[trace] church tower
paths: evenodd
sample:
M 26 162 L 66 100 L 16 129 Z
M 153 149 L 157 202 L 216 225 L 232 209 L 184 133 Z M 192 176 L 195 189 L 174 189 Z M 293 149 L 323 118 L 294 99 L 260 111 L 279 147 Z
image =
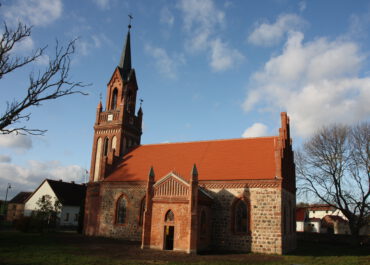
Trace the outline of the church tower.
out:
M 123 48 L 119 63 L 107 85 L 105 111 L 103 108 L 101 100 L 97 107 L 94 129 L 94 138 L 91 163 L 90 178 L 90 182 L 94 182 L 102 180 L 107 176 L 112 169 L 119 158 L 136 146 L 140 145 L 141 140 L 143 111 L 141 105 L 136 115 L 136 100 L 138 88 L 135 72 L 131 65 L 131 53 L 130 36 L 131 22 L 128 27 L 128 31 L 125 44 Z

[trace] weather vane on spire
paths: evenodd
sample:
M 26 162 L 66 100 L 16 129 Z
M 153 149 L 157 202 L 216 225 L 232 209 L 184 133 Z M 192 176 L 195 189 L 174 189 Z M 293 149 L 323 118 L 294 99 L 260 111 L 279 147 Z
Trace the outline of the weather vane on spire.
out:
M 99 98 L 100 96 L 100 101 L 102 101 L 102 93 L 100 91 Z
M 140 107 L 142 107 L 142 104 L 144 100 L 141 98 L 140 99 Z
M 131 29 L 131 21 L 133 18 L 132 14 L 128 14 L 129 19 L 129 23 L 128 28 Z

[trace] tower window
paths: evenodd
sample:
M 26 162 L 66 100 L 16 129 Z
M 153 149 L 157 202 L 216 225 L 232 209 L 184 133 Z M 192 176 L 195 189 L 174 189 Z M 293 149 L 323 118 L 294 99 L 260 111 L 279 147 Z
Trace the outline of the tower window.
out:
M 112 102 L 111 109 L 115 110 L 117 106 L 117 100 L 118 92 L 116 87 L 113 91 L 112 100 Z
M 107 156 L 109 147 L 109 139 L 106 137 L 104 140 L 104 156 Z

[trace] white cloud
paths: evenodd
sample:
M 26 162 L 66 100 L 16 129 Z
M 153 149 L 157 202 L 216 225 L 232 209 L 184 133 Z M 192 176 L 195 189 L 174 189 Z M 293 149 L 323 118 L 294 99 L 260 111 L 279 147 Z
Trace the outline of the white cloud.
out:
M 34 42 L 32 38 L 30 37 L 25 37 L 27 38 L 23 39 L 15 44 L 13 49 L 12 50 L 13 53 L 26 53 L 34 49 Z
M 12 134 L 0 134 L 0 146 L 3 147 L 12 148 L 20 150 L 28 150 L 32 148 L 32 140 L 30 136 L 26 135 L 17 135 L 14 133 L 10 133 Z
M 58 180 L 62 180 L 67 182 L 74 181 L 77 183 L 81 183 L 85 181 L 86 171 L 85 169 L 77 165 L 70 165 L 66 166 L 62 165 L 59 161 L 47 161 L 43 162 L 31 160 L 29 160 L 26 166 L 21 166 L 9 163 L 0 163 L 0 183 L 10 183 L 12 187 L 13 193 L 16 189 L 17 192 L 22 191 L 32 191 L 40 185 L 42 181 L 46 178 Z
M 230 47 L 228 43 L 222 42 L 220 37 L 216 33 L 226 26 L 225 13 L 217 8 L 212 0 L 182 0 L 178 6 L 183 14 L 183 18 L 184 28 L 188 35 L 188 41 L 186 41 L 185 46 L 186 50 L 193 53 L 200 52 L 207 52 L 210 60 L 209 63 L 212 69 L 216 71 L 221 71 L 229 69 L 238 64 L 244 56 L 239 51 L 234 48 Z
M 370 117 L 370 77 L 360 77 L 360 72 L 365 55 L 361 53 L 357 44 L 353 41 L 337 40 L 329 40 L 325 38 L 320 38 L 313 41 L 304 43 L 302 32 L 290 33 L 281 54 L 270 58 L 263 68 L 252 76 L 249 91 L 244 103 L 244 108 L 247 112 L 258 104 L 262 108 L 267 106 L 273 111 L 287 111 L 291 117 L 293 129 L 301 136 L 308 136 L 321 126 L 332 123 L 354 123 L 360 120 Z
M 111 41 L 109 39 L 106 35 L 101 33 L 102 34 L 93 34 L 83 38 L 84 37 L 79 38 L 77 42 L 76 43 L 77 52 L 83 56 L 87 56 L 88 55 L 95 49 L 102 47 L 103 44 L 110 44 Z
M 17 1 L 12 1 L 12 5 L 3 5 L 3 12 L 4 16 L 7 21 L 15 24 L 21 21 L 28 24 L 35 25 L 39 25 L 44 26 L 53 22 L 61 16 L 63 8 L 61 0 L 15 0 Z
M 168 7 L 163 7 L 160 13 L 160 22 L 169 26 L 172 27 L 174 23 L 175 19 L 174 15 L 172 13 L 169 9 Z
M 275 23 L 271 24 L 267 23 L 260 23 L 256 25 L 252 33 L 248 37 L 248 42 L 249 42 L 255 45 L 267 46 L 271 46 L 280 42 L 286 33 L 302 28 L 306 23 L 302 18 L 294 14 L 283 14 L 278 17 Z
M 299 5 L 299 9 L 301 13 L 302 12 L 306 9 L 307 5 L 305 1 L 300 1 L 298 5 Z
M 41 65 L 48 65 L 48 64 L 50 61 L 50 57 L 48 55 L 44 54 L 42 55 L 35 60 L 36 64 Z
M 146 46 L 145 44 L 145 50 L 150 56 L 154 58 L 156 67 L 161 74 L 169 78 L 176 78 L 177 74 L 177 69 L 179 65 L 179 64 L 183 64 L 185 61 L 184 57 L 181 55 L 176 55 L 170 56 L 165 49 L 159 47 L 155 47 L 151 45 L 147 44 Z
M 213 70 L 218 71 L 222 71 L 231 68 L 244 60 L 244 57 L 238 50 L 234 49 L 230 49 L 227 44 L 222 42 L 220 39 L 217 39 L 211 42 L 211 44 L 212 49 L 211 50 L 211 60 L 210 64 Z
M 94 0 L 95 4 L 101 9 L 105 10 L 110 8 L 110 0 Z
M 267 126 L 261 123 L 254 123 L 251 127 L 247 128 L 242 135 L 242 137 L 246 138 L 251 137 L 255 137 L 266 136 L 267 134 Z
M 1 155 L 0 153 L 0 163 L 7 163 L 11 162 L 11 157 L 7 155 Z

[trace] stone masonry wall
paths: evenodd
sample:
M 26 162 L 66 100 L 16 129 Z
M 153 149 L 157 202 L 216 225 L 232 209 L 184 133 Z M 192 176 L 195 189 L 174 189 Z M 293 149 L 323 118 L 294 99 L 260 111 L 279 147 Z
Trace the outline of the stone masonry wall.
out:
M 121 238 L 133 241 L 141 241 L 142 231 L 142 227 L 139 223 L 140 209 L 141 202 L 145 195 L 145 186 L 133 185 L 105 184 L 102 188 L 101 192 L 102 196 L 100 215 L 100 220 L 99 235 L 101 236 Z M 123 194 L 127 198 L 126 221 L 124 224 L 116 224 L 116 205 L 117 201 Z
M 217 249 L 233 250 L 245 252 L 272 253 L 282 254 L 281 225 L 281 192 L 280 188 L 236 188 L 234 189 L 209 189 L 214 197 L 214 202 L 212 206 L 212 216 L 213 230 L 212 237 L 213 247 Z M 243 197 L 249 202 L 250 218 L 249 220 L 251 233 L 243 234 L 235 234 L 232 228 L 232 208 L 234 201 Z

